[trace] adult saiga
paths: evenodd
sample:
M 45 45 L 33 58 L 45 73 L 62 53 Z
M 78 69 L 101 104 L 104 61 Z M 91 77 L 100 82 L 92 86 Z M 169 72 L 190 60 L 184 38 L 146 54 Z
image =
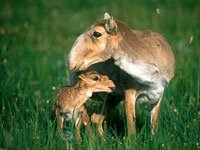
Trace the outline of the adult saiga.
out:
M 167 86 L 174 75 L 175 62 L 172 50 L 164 38 L 164 37 L 157 33 L 147 30 L 143 31 L 135 30 L 131 30 L 128 26 L 121 22 L 114 19 L 107 13 L 104 14 L 104 19 L 95 23 L 77 38 L 68 56 L 68 62 L 69 68 L 73 73 L 84 70 L 95 70 L 101 73 L 109 76 L 109 78 L 113 80 L 116 85 L 116 89 L 109 97 L 119 98 L 120 100 L 125 96 L 125 107 L 129 134 L 135 134 L 135 105 L 136 101 L 145 102 L 149 102 L 153 104 L 151 112 L 152 134 L 157 130 L 157 120 L 162 97 L 164 90 Z M 112 99 L 107 100 L 105 109 L 102 119 L 99 123 L 99 128 L 101 128 L 105 113 L 113 108 L 119 101 Z M 102 130 L 98 130 L 101 132 L 102 135 Z

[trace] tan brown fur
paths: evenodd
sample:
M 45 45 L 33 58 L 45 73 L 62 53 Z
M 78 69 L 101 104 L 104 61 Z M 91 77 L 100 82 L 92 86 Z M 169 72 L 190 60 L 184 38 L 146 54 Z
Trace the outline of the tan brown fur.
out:
M 122 22 L 115 20 L 106 13 L 104 16 L 104 20 L 98 22 L 93 25 L 80 36 L 73 46 L 69 54 L 69 70 L 76 72 L 80 70 L 97 70 L 102 73 L 107 75 L 116 83 L 116 88 L 111 97 L 120 97 L 121 101 L 125 96 L 125 104 L 128 127 L 131 134 L 135 134 L 135 101 L 148 101 L 153 104 L 153 108 L 151 112 L 151 120 L 154 131 L 157 126 L 157 118 L 162 97 L 164 90 L 167 86 L 174 75 L 175 63 L 173 52 L 169 45 L 164 38 L 164 37 L 157 33 L 147 30 L 142 31 L 136 30 L 132 30 Z M 96 38 L 95 32 L 101 33 L 101 36 Z M 107 112 L 108 111 L 103 111 L 103 120 Z M 100 118 L 99 124 L 103 124 Z M 109 105 L 105 105 L 106 108 Z M 112 101 L 114 103 L 114 98 Z
M 149 30 L 139 31 L 141 30 L 133 30 L 129 29 L 127 25 L 121 22 L 116 20 L 117 25 L 119 30 L 117 34 L 113 36 L 114 35 L 109 35 L 109 42 L 106 43 L 108 43 L 107 48 L 109 50 L 118 49 L 114 53 L 122 51 L 126 51 L 127 55 L 131 56 L 130 57 L 148 64 L 153 64 L 157 65 L 160 69 L 162 74 L 165 74 L 170 80 L 173 78 L 174 74 L 174 62 L 175 64 L 173 53 L 170 47 L 164 38 L 164 37 L 157 33 L 153 32 Z M 94 26 L 100 26 L 104 27 L 105 22 L 104 20 L 99 22 Z
M 85 104 L 88 99 L 92 96 L 92 93 L 97 92 L 109 92 L 113 91 L 111 89 L 115 87 L 115 85 L 107 76 L 99 74 L 100 73 L 94 72 L 89 72 L 85 74 L 81 74 L 78 81 L 74 86 L 70 87 L 65 87 L 60 90 L 56 97 L 56 100 L 54 108 L 54 112 L 58 117 L 58 127 L 60 131 L 62 131 L 65 120 L 74 121 L 76 124 L 77 129 L 76 134 L 77 139 L 81 139 L 80 132 L 80 128 L 82 124 L 84 124 L 88 130 L 91 136 L 90 120 L 88 115 L 84 104 Z M 63 113 L 67 113 L 68 117 L 66 118 L 64 117 Z

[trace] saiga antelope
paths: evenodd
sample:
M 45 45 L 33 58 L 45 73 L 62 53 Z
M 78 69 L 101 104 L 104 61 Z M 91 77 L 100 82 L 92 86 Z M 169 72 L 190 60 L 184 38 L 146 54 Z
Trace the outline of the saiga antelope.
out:
M 91 97 L 94 92 L 111 92 L 115 85 L 107 76 L 99 74 L 100 73 L 94 72 L 86 72 L 88 73 L 79 75 L 77 83 L 73 86 L 71 87 L 65 87 L 60 90 L 57 95 L 54 107 L 54 113 L 58 118 L 58 128 L 61 132 L 63 129 L 63 124 L 65 123 L 69 125 L 71 123 L 75 123 L 76 129 L 76 135 L 78 139 L 81 139 L 80 132 L 80 128 L 82 124 L 84 124 L 88 130 L 91 136 L 90 120 L 86 109 L 84 104 L 85 104 L 87 100 Z M 69 132 L 71 131 L 66 131 Z
M 147 30 L 143 31 L 135 30 L 131 30 L 128 26 L 121 22 L 113 19 L 108 13 L 104 13 L 104 19 L 94 24 L 82 34 L 78 37 L 68 55 L 68 62 L 69 68 L 72 72 L 72 74 L 76 74 L 76 72 L 84 70 L 97 70 L 101 73 L 109 76 L 113 80 L 116 85 L 114 92 L 110 94 L 105 106 L 104 116 L 107 112 L 107 111 L 117 105 L 118 101 L 112 98 L 122 99 L 125 96 L 125 106 L 128 130 L 130 134 L 135 134 L 135 122 L 136 118 L 135 111 L 135 105 L 136 101 L 145 102 L 150 102 L 153 106 L 151 113 L 152 135 L 157 129 L 157 120 L 162 97 L 164 90 L 167 86 L 174 75 L 175 62 L 173 53 L 169 45 L 164 38 L 160 34 Z

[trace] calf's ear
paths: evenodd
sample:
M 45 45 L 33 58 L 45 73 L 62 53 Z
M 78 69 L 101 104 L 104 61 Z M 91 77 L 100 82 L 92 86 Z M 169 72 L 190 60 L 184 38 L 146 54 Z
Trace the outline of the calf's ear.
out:
M 79 81 L 80 80 L 84 80 L 84 75 L 82 74 L 78 76 Z

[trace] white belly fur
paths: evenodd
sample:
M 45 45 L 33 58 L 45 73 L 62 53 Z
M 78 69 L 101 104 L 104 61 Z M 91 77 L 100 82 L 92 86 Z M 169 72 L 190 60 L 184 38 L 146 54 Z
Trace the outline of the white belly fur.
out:
M 156 103 L 160 98 L 163 94 L 165 87 L 168 83 L 168 80 L 164 75 L 160 74 L 160 70 L 155 65 L 151 64 L 147 64 L 136 62 L 131 62 L 133 61 L 124 57 L 119 57 L 115 63 L 115 64 L 130 75 L 140 83 L 149 88 L 144 88 L 144 89 L 139 91 L 138 93 L 139 93 L 137 101 L 141 102 L 145 102 Z

